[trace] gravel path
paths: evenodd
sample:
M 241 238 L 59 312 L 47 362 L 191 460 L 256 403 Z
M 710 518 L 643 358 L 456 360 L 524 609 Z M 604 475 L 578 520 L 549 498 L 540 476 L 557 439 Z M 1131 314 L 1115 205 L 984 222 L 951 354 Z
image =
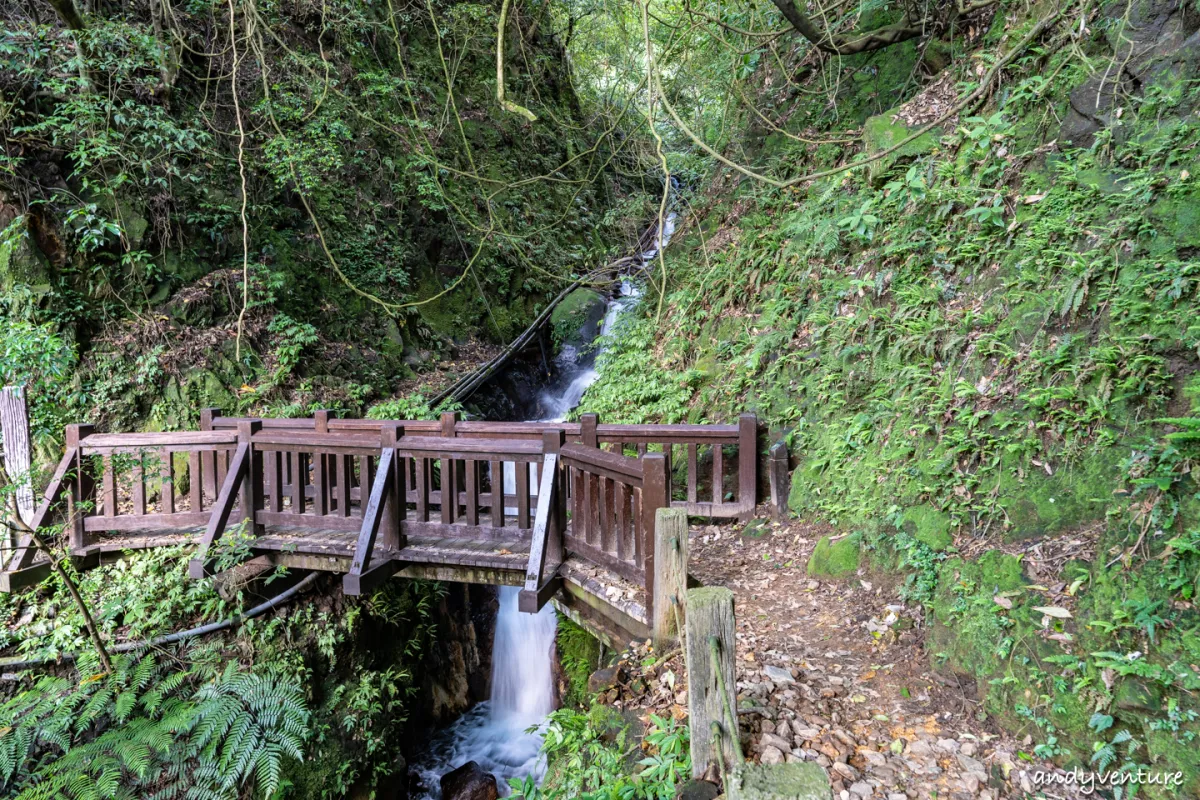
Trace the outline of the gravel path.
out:
M 746 755 L 766 763 L 800 760 L 815 760 L 829 771 L 838 800 L 933 798 L 952 800 L 1074 796 L 1056 787 L 1053 794 L 1037 795 L 1032 774 L 1052 767 L 1030 759 L 1031 744 L 1002 734 L 985 716 L 976 697 L 974 684 L 933 672 L 924 645 L 922 609 L 904 605 L 895 585 L 864 574 L 840 582 L 810 579 L 804 570 L 809 554 L 824 530 L 807 525 L 756 522 L 747 526 L 710 526 L 691 529 L 689 571 L 706 584 L 730 587 L 736 597 L 739 712 Z

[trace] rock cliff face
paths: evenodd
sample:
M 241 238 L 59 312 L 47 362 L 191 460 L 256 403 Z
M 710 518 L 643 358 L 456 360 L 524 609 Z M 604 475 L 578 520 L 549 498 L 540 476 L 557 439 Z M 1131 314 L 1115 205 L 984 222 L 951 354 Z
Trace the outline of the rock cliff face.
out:
M 490 695 L 491 657 L 498 603 L 494 587 L 446 583 L 446 595 L 439 609 L 437 644 L 421 664 L 422 682 L 418 707 L 421 715 L 416 724 L 443 725 L 459 715 L 476 703 L 487 699 Z

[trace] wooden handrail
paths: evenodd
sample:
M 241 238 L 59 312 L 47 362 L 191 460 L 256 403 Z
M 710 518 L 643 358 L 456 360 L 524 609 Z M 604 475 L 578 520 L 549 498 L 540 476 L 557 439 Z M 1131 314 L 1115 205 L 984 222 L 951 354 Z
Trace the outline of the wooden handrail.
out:
M 571 466 L 579 466 L 587 470 L 622 482 L 641 489 L 643 477 L 642 463 L 639 459 L 600 450 L 580 444 L 567 444 L 562 447 L 562 456 L 565 463 Z
M 91 433 L 80 441 L 83 455 L 104 454 L 119 452 L 135 453 L 142 450 L 159 449 L 197 449 L 204 446 L 232 446 L 237 444 L 238 438 L 236 432 L 212 431 L 186 431 L 180 432 L 102 434 Z

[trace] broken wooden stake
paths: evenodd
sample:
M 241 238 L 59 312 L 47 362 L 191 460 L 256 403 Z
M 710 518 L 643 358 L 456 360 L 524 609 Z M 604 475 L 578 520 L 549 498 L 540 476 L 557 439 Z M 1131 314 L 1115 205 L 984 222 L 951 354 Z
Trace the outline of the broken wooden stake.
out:
M 660 650 L 683 635 L 684 604 L 687 581 L 688 540 L 688 526 L 686 513 L 682 509 L 659 508 L 656 513 L 655 540 L 655 567 L 652 631 L 653 643 Z
M 738 729 L 736 688 L 734 599 L 731 591 L 723 587 L 706 587 L 686 591 L 686 664 L 688 679 L 688 706 L 691 738 L 692 777 L 700 778 L 714 765 L 722 775 L 743 761 Z

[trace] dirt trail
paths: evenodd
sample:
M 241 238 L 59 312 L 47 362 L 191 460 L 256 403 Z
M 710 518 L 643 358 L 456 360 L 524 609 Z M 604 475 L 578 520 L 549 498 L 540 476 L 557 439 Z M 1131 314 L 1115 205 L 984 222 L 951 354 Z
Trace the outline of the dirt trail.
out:
M 895 586 L 863 574 L 843 581 L 814 580 L 804 572 L 809 555 L 824 530 L 797 523 L 782 524 L 756 521 L 743 530 L 741 526 L 692 527 L 689 571 L 707 585 L 723 585 L 734 591 L 736 604 L 739 712 L 748 757 L 765 762 L 814 759 L 829 771 L 838 800 L 933 798 L 940 800 L 992 800 L 1027 797 L 1073 797 L 1057 788 L 1040 795 L 1032 779 L 1036 771 L 1053 768 L 1025 756 L 1033 746 L 1002 734 L 982 713 L 973 684 L 935 673 L 923 648 L 924 632 L 921 608 L 904 605 Z

